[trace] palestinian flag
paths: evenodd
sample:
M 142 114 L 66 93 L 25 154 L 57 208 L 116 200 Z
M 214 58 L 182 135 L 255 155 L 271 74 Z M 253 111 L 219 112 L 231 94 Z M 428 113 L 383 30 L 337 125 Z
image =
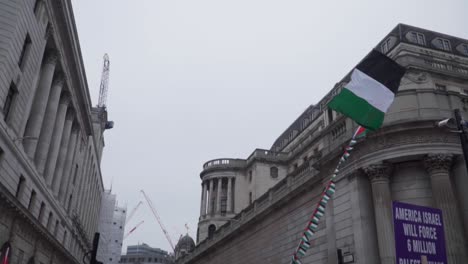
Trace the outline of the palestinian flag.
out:
M 405 73 L 405 68 L 401 66 L 391 59 L 375 50 L 372 50 L 370 54 L 356 66 L 351 75 L 351 80 L 342 90 L 339 94 L 332 99 L 328 105 L 330 108 L 352 119 L 362 126 L 371 130 L 375 130 L 381 127 L 386 112 L 394 100 L 395 95 L 398 90 L 401 79 Z
M 361 126 L 360 125 L 353 136 L 353 139 L 359 139 L 365 137 L 367 134 L 367 129 Z

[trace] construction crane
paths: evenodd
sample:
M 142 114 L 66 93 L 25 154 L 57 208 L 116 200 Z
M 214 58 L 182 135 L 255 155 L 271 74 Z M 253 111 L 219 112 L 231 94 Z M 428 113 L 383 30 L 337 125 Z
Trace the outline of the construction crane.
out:
M 125 227 L 127 225 L 128 225 L 129 222 L 132 218 L 141 204 L 144 202 L 140 201 L 132 210 L 128 215 L 126 219 Z
M 101 77 L 100 91 L 99 94 L 98 107 L 105 108 L 106 106 L 107 100 L 108 86 L 109 79 L 110 63 L 108 54 L 106 53 L 103 58 L 104 59 L 103 64 L 103 69 Z
M 134 232 L 138 227 L 144 223 L 144 221 L 142 221 L 140 222 L 125 235 L 123 239 L 124 240 Z
M 145 198 L 147 202 L 147 203 L 156 219 L 160 226 L 163 232 L 173 251 L 175 251 L 174 245 L 170 237 L 157 212 L 152 202 L 143 190 L 141 190 L 141 191 Z

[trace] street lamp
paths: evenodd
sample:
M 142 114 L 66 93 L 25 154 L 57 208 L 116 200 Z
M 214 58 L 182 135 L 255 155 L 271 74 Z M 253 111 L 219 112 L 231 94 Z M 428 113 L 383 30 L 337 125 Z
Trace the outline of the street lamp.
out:
M 463 127 L 468 126 L 468 122 L 463 120 L 462 121 L 461 115 L 459 109 L 454 109 L 454 117 L 456 118 L 450 118 L 439 121 L 437 124 L 438 127 L 446 127 L 452 129 L 458 129 L 454 131 L 453 130 L 451 131 L 459 134 L 464 158 L 467 171 L 468 173 L 468 141 L 466 135 L 465 128 Z

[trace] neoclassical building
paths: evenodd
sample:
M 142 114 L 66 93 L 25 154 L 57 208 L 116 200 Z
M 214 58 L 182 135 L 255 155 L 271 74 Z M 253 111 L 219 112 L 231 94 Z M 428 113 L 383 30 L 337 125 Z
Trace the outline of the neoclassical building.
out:
M 1 0 L 0 5 L 0 197 L 0 244 L 10 243 L 12 256 L 11 263 L 82 263 L 83 255 L 90 250 L 93 236 L 97 229 L 103 186 L 100 167 L 100 162 L 104 143 L 103 132 L 108 126 L 106 109 L 92 107 L 71 4 L 69 0 L 58 1 L 52 0 Z
M 384 126 L 358 142 L 349 159 L 336 178 L 336 192 L 328 206 L 303 263 L 338 263 L 337 252 L 347 256 L 347 263 L 373 264 L 377 263 L 396 264 L 395 243 L 394 234 L 392 211 L 392 201 L 442 209 L 448 264 L 468 263 L 468 178 L 458 134 L 436 126 L 435 122 L 452 116 L 454 109 L 459 109 L 464 117 L 468 119 L 468 40 L 406 25 L 399 24 L 375 47 L 408 69 L 394 101 L 385 118 Z M 256 150 L 246 159 L 216 159 L 206 163 L 200 175 L 202 182 L 201 205 L 197 245 L 192 253 L 178 260 L 177 263 L 279 263 L 289 263 L 305 227 L 325 185 L 333 172 L 344 149 L 357 127 L 353 121 L 327 108 L 327 104 L 349 80 L 349 73 L 320 101 L 306 109 L 278 138 L 269 150 Z

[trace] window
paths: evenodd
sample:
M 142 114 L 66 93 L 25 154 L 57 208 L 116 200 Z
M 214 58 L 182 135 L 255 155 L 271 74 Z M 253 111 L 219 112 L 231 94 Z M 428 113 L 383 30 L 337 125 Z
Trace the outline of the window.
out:
M 278 168 L 276 167 L 271 167 L 270 170 L 270 174 L 271 178 L 275 178 L 274 179 L 278 177 Z
M 69 212 L 71 208 L 72 199 L 72 195 L 70 195 L 69 198 L 67 207 L 67 211 Z
M 63 242 L 62 242 L 65 247 L 66 247 L 67 238 L 67 234 L 68 234 L 66 230 L 64 232 Z
M 462 47 L 465 54 L 468 55 L 468 44 L 463 44 Z
M 447 89 L 445 85 L 437 84 L 435 84 L 435 86 L 436 90 L 441 91 L 447 91 Z
M 57 236 L 58 232 L 59 222 L 60 221 L 56 220 L 54 228 L 54 236 Z
M 208 228 L 208 237 L 209 239 L 212 238 L 216 230 L 216 226 L 213 224 L 211 224 Z
M 17 188 L 15 196 L 18 200 L 22 197 L 19 196 L 21 196 L 24 188 L 25 178 L 22 176 L 20 176 L 19 182 Z
M 39 213 L 38 218 L 39 222 L 43 223 L 42 222 L 42 219 L 45 208 L 45 203 L 43 202 L 41 202 Z
M 16 98 L 17 93 L 17 89 L 14 83 L 12 82 L 10 85 L 10 87 L 7 96 L 6 96 L 3 108 L 3 116 L 5 121 L 7 121 L 9 116 L 10 115 L 13 104 Z
M 449 51 L 451 50 L 451 48 L 449 40 L 438 38 L 437 41 L 438 47 L 444 50 Z
M 423 34 L 421 33 L 416 32 L 412 32 L 411 35 L 412 40 L 413 42 L 418 44 L 421 45 L 425 45 L 425 39 Z
M 253 182 L 252 181 L 252 172 L 250 169 L 249 174 L 249 183 Z
M 385 43 L 382 43 L 381 47 L 382 53 L 387 53 L 389 51 L 390 45 L 390 38 L 387 39 L 383 42 Z
M 29 211 L 30 209 L 31 211 L 35 203 L 36 197 L 36 192 L 33 190 L 32 190 L 28 206 Z
M 328 111 L 327 115 L 328 113 L 328 121 L 330 125 L 333 121 L 333 110 L 329 108 Z
M 252 202 L 252 192 L 249 192 L 249 204 L 252 204 L 253 200 Z
M 46 227 L 49 231 L 50 230 L 52 222 L 53 214 L 52 212 L 49 212 L 48 218 L 47 220 Z
M 25 62 L 30 50 L 32 43 L 29 34 L 27 34 L 25 39 L 23 45 L 18 62 L 18 65 L 21 69 L 22 71 L 24 68 Z

